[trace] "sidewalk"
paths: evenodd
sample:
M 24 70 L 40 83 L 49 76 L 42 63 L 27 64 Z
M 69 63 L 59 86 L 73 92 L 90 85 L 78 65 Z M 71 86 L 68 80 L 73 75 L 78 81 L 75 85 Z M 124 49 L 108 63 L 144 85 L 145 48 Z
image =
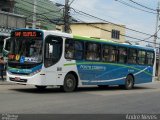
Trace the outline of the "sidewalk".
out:
M 156 81 L 160 82 L 160 77 L 159 79 L 157 75 L 155 78 L 155 82 Z
M 6 81 L 6 76 L 4 76 L 4 82 L 0 77 L 0 85 L 14 85 L 16 83 L 11 83 Z

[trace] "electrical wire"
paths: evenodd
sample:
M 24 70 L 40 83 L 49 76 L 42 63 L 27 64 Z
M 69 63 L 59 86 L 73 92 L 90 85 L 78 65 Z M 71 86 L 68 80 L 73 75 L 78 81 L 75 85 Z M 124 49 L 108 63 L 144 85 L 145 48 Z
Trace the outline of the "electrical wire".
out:
M 126 27 L 119 25 L 116 24 L 111 22 L 97 17 L 92 15 L 79 10 L 76 11 L 82 12 L 82 13 L 94 18 L 98 19 L 102 21 L 107 22 L 114 25 L 127 29 L 131 31 L 143 34 L 151 36 L 151 34 L 146 33 L 136 30 Z M 24 0 L 21 1 L 25 1 L 27 3 L 34 5 L 33 3 L 28 2 Z M 63 6 L 65 6 L 59 3 L 57 4 L 59 4 Z M 43 6 L 39 6 L 37 7 L 41 7 Z M 69 7 L 73 9 L 75 8 Z M 45 9 L 46 9 L 46 8 L 42 7 Z M 49 9 L 47 9 L 47 10 L 48 10 Z
M 132 0 L 128 0 L 131 2 L 140 6 L 149 10 L 156 11 L 156 10 L 146 6 Z
M 134 6 L 127 3 L 121 0 L 114 0 L 122 4 L 135 9 L 145 12 L 153 14 L 157 14 L 158 13 L 148 11 Z
M 62 8 L 56 11 L 54 10 L 49 9 L 51 10 L 47 10 L 47 12 L 42 11 L 44 12 L 42 13 L 38 13 L 40 14 L 51 13 L 51 12 L 55 13 L 56 12 L 60 12 L 60 11 Z M 33 9 L 33 8 L 27 5 L 20 2 L 16 2 L 19 4 L 26 6 L 31 9 Z M 37 10 L 39 8 L 38 6 Z M 34 5 L 33 3 L 32 5 Z M 39 9 L 38 11 L 40 11 Z M 40 8 L 41 8 L 41 7 L 40 6 Z
M 112 31 L 99 27 L 95 25 L 93 25 L 84 21 L 83 21 L 79 19 L 78 20 L 80 21 L 87 24 L 88 25 L 101 30 L 112 33 Z M 144 40 L 146 39 L 141 39 L 130 36 L 122 34 L 118 34 L 121 36 L 128 37 L 126 38 L 131 38 L 136 40 L 143 41 L 150 43 L 154 43 L 155 44 L 154 42 L 148 41 Z M 156 43 L 156 44 L 160 44 L 158 43 Z
M 53 16 L 53 14 L 59 12 L 60 14 L 61 9 L 64 9 L 62 8 L 56 11 L 54 10 L 52 10 L 45 12 L 43 10 L 43 13 L 35 13 L 37 14 L 45 14 L 53 12 L 52 17 Z M 20 2 L 16 2 L 19 4 L 27 6 L 28 9 L 29 8 L 34 9 L 32 8 L 29 6 L 28 7 L 27 5 Z M 24 8 L 18 7 L 17 5 L 17 8 L 20 8 L 24 10 Z M 30 11 L 26 9 L 25 10 L 26 10 L 33 13 L 34 15 L 34 12 Z M 59 16 L 55 15 L 54 16 L 59 17 L 61 16 Z M 39 9 L 38 11 L 40 11 Z M 28 15 L 27 17 L 29 17 Z M 41 12 L 42 12 L 42 11 L 41 10 Z M 50 17 L 51 17 L 51 16 L 50 15 Z
M 48 22 L 54 23 L 54 24 L 56 23 L 52 21 L 53 19 L 54 18 L 49 18 L 46 16 L 42 14 L 37 14 L 39 13 L 35 14 L 38 15 L 37 18 L 43 18 L 39 16 L 44 16 L 42 17 L 48 18 L 46 19 L 50 21 Z M 32 14 L 26 18 L 28 19 L 29 21 L 29 17 L 35 13 L 30 11 L 29 11 L 25 9 L 17 7 L 14 8 L 17 8 L 29 13 L 30 14 Z M 58 15 L 57 17 L 59 17 Z M 46 22 L 47 22 L 47 21 L 46 20 Z
M 35 13 L 33 12 L 28 10 L 20 7 L 14 7 L 16 8 L 24 11 L 30 14 L 31 15 L 27 16 L 27 18 L 33 15 Z M 36 13 L 36 15 L 42 15 L 46 13 L 47 12 L 43 13 Z M 61 17 L 59 16 L 53 15 L 56 17 Z M 50 19 L 51 19 L 51 18 L 50 17 Z
M 79 10 L 75 10 L 77 9 L 74 10 L 78 13 L 79 12 L 94 18 L 98 19 L 107 23 L 109 23 L 119 27 L 127 29 L 134 32 L 146 35 L 151 36 L 151 34 L 146 33 L 133 29 L 120 25 L 116 24 L 106 20 L 100 18 L 92 15 Z M 74 9 L 73 7 L 72 9 Z
M 136 32 L 147 35 L 150 35 L 151 38 L 152 35 L 142 32 L 135 30 L 125 27 L 124 27 L 120 25 L 118 25 L 116 24 L 102 19 L 89 14 L 79 10 L 75 10 L 74 8 L 71 9 L 74 9 L 77 13 L 82 13 L 86 15 L 100 20 L 104 21 L 108 23 L 114 24 L 114 25 L 128 29 L 132 31 Z M 134 39 L 147 42 L 152 43 L 154 42 L 146 41 L 143 39 L 141 39 L 133 37 L 126 35 L 121 34 L 119 35 L 123 36 Z M 100 29 L 108 32 L 113 32 L 96 26 L 92 25 L 93 26 Z M 51 18 L 50 20 L 47 16 L 44 16 L 46 19 L 47 20 L 51 22 Z M 21 0 L 23 1 L 25 0 Z M 156 44 L 158 44 L 157 42 Z M 31 4 L 31 3 L 30 2 L 30 4 Z M 40 6 L 39 5 L 39 7 L 40 7 Z M 77 12 L 77 11 L 78 11 L 79 12 Z M 53 22 L 53 21 L 52 20 L 52 22 Z
M 22 1 L 29 4 L 34 5 L 43 9 L 50 11 L 52 9 L 49 9 L 45 7 L 38 5 L 36 5 L 30 2 L 24 0 L 20 0 Z
M 72 0 L 69 4 L 69 7 L 74 1 L 76 0 Z

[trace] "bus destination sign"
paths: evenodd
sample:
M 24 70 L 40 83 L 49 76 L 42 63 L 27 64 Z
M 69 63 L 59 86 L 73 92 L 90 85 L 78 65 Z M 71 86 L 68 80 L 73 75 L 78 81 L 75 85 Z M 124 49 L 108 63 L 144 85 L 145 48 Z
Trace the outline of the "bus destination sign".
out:
M 42 37 L 42 32 L 36 31 L 15 31 L 11 33 L 11 37 Z

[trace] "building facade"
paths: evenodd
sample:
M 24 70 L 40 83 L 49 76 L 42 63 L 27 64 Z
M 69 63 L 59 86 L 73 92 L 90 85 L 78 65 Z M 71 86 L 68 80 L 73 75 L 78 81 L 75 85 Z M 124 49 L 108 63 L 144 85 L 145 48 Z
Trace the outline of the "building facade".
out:
M 14 11 L 14 13 L 22 15 L 25 15 L 27 19 L 26 20 L 26 27 L 28 28 L 32 28 L 32 23 L 35 22 L 36 24 L 36 28 L 40 29 L 53 30 L 56 28 L 56 25 L 59 20 L 62 19 L 63 15 L 63 10 L 57 7 L 53 2 L 54 1 L 48 0 L 35 0 L 37 1 L 36 4 L 34 2 L 34 0 L 15 0 Z M 34 10 L 34 6 L 36 10 L 36 21 L 33 21 Z M 33 5 L 35 4 L 35 6 Z
M 0 0 L 0 11 L 11 12 L 13 12 L 14 4 L 15 4 L 15 0 Z
M 11 36 L 10 35 L 11 30 L 13 30 L 19 28 L 25 28 L 26 24 L 26 17 L 24 17 L 24 16 L 11 13 L 7 12 L 0 11 L 0 55 L 2 52 L 3 44 L 3 40 L 7 37 Z
M 125 26 L 123 25 L 119 25 L 107 23 L 96 22 L 98 23 L 73 23 L 70 25 L 71 33 L 75 35 L 86 36 L 99 39 L 104 39 L 111 40 L 117 42 L 124 43 L 125 41 L 125 36 L 121 36 L 124 35 L 125 35 Z M 61 31 L 63 31 L 63 25 L 59 25 L 58 27 L 57 25 L 57 29 Z
M 11 29 L 12 30 L 19 28 L 24 28 L 26 25 L 26 17 L 23 15 L 19 15 L 14 13 L 14 10 L 15 0 L 1 0 L 0 3 L 0 57 L 2 53 L 3 43 L 3 41 L 5 38 L 10 36 Z

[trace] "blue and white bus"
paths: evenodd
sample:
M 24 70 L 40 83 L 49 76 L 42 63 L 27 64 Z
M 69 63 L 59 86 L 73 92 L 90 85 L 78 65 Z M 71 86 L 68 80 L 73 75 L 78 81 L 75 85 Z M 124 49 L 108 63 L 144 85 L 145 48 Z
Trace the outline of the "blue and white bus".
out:
M 107 40 L 98 39 L 76 36 L 69 34 L 56 31 L 35 30 L 31 29 L 19 29 L 11 32 L 10 44 L 8 58 L 7 81 L 16 83 L 20 84 L 24 84 L 35 85 L 39 89 L 43 89 L 49 86 L 59 86 L 63 91 L 68 92 L 74 91 L 78 87 L 84 85 L 96 85 L 100 87 L 103 87 L 111 85 L 117 85 L 122 86 L 127 89 L 132 89 L 134 86 L 134 84 L 147 83 L 153 81 L 155 72 L 155 53 L 154 49 L 150 48 L 143 47 L 117 43 Z

